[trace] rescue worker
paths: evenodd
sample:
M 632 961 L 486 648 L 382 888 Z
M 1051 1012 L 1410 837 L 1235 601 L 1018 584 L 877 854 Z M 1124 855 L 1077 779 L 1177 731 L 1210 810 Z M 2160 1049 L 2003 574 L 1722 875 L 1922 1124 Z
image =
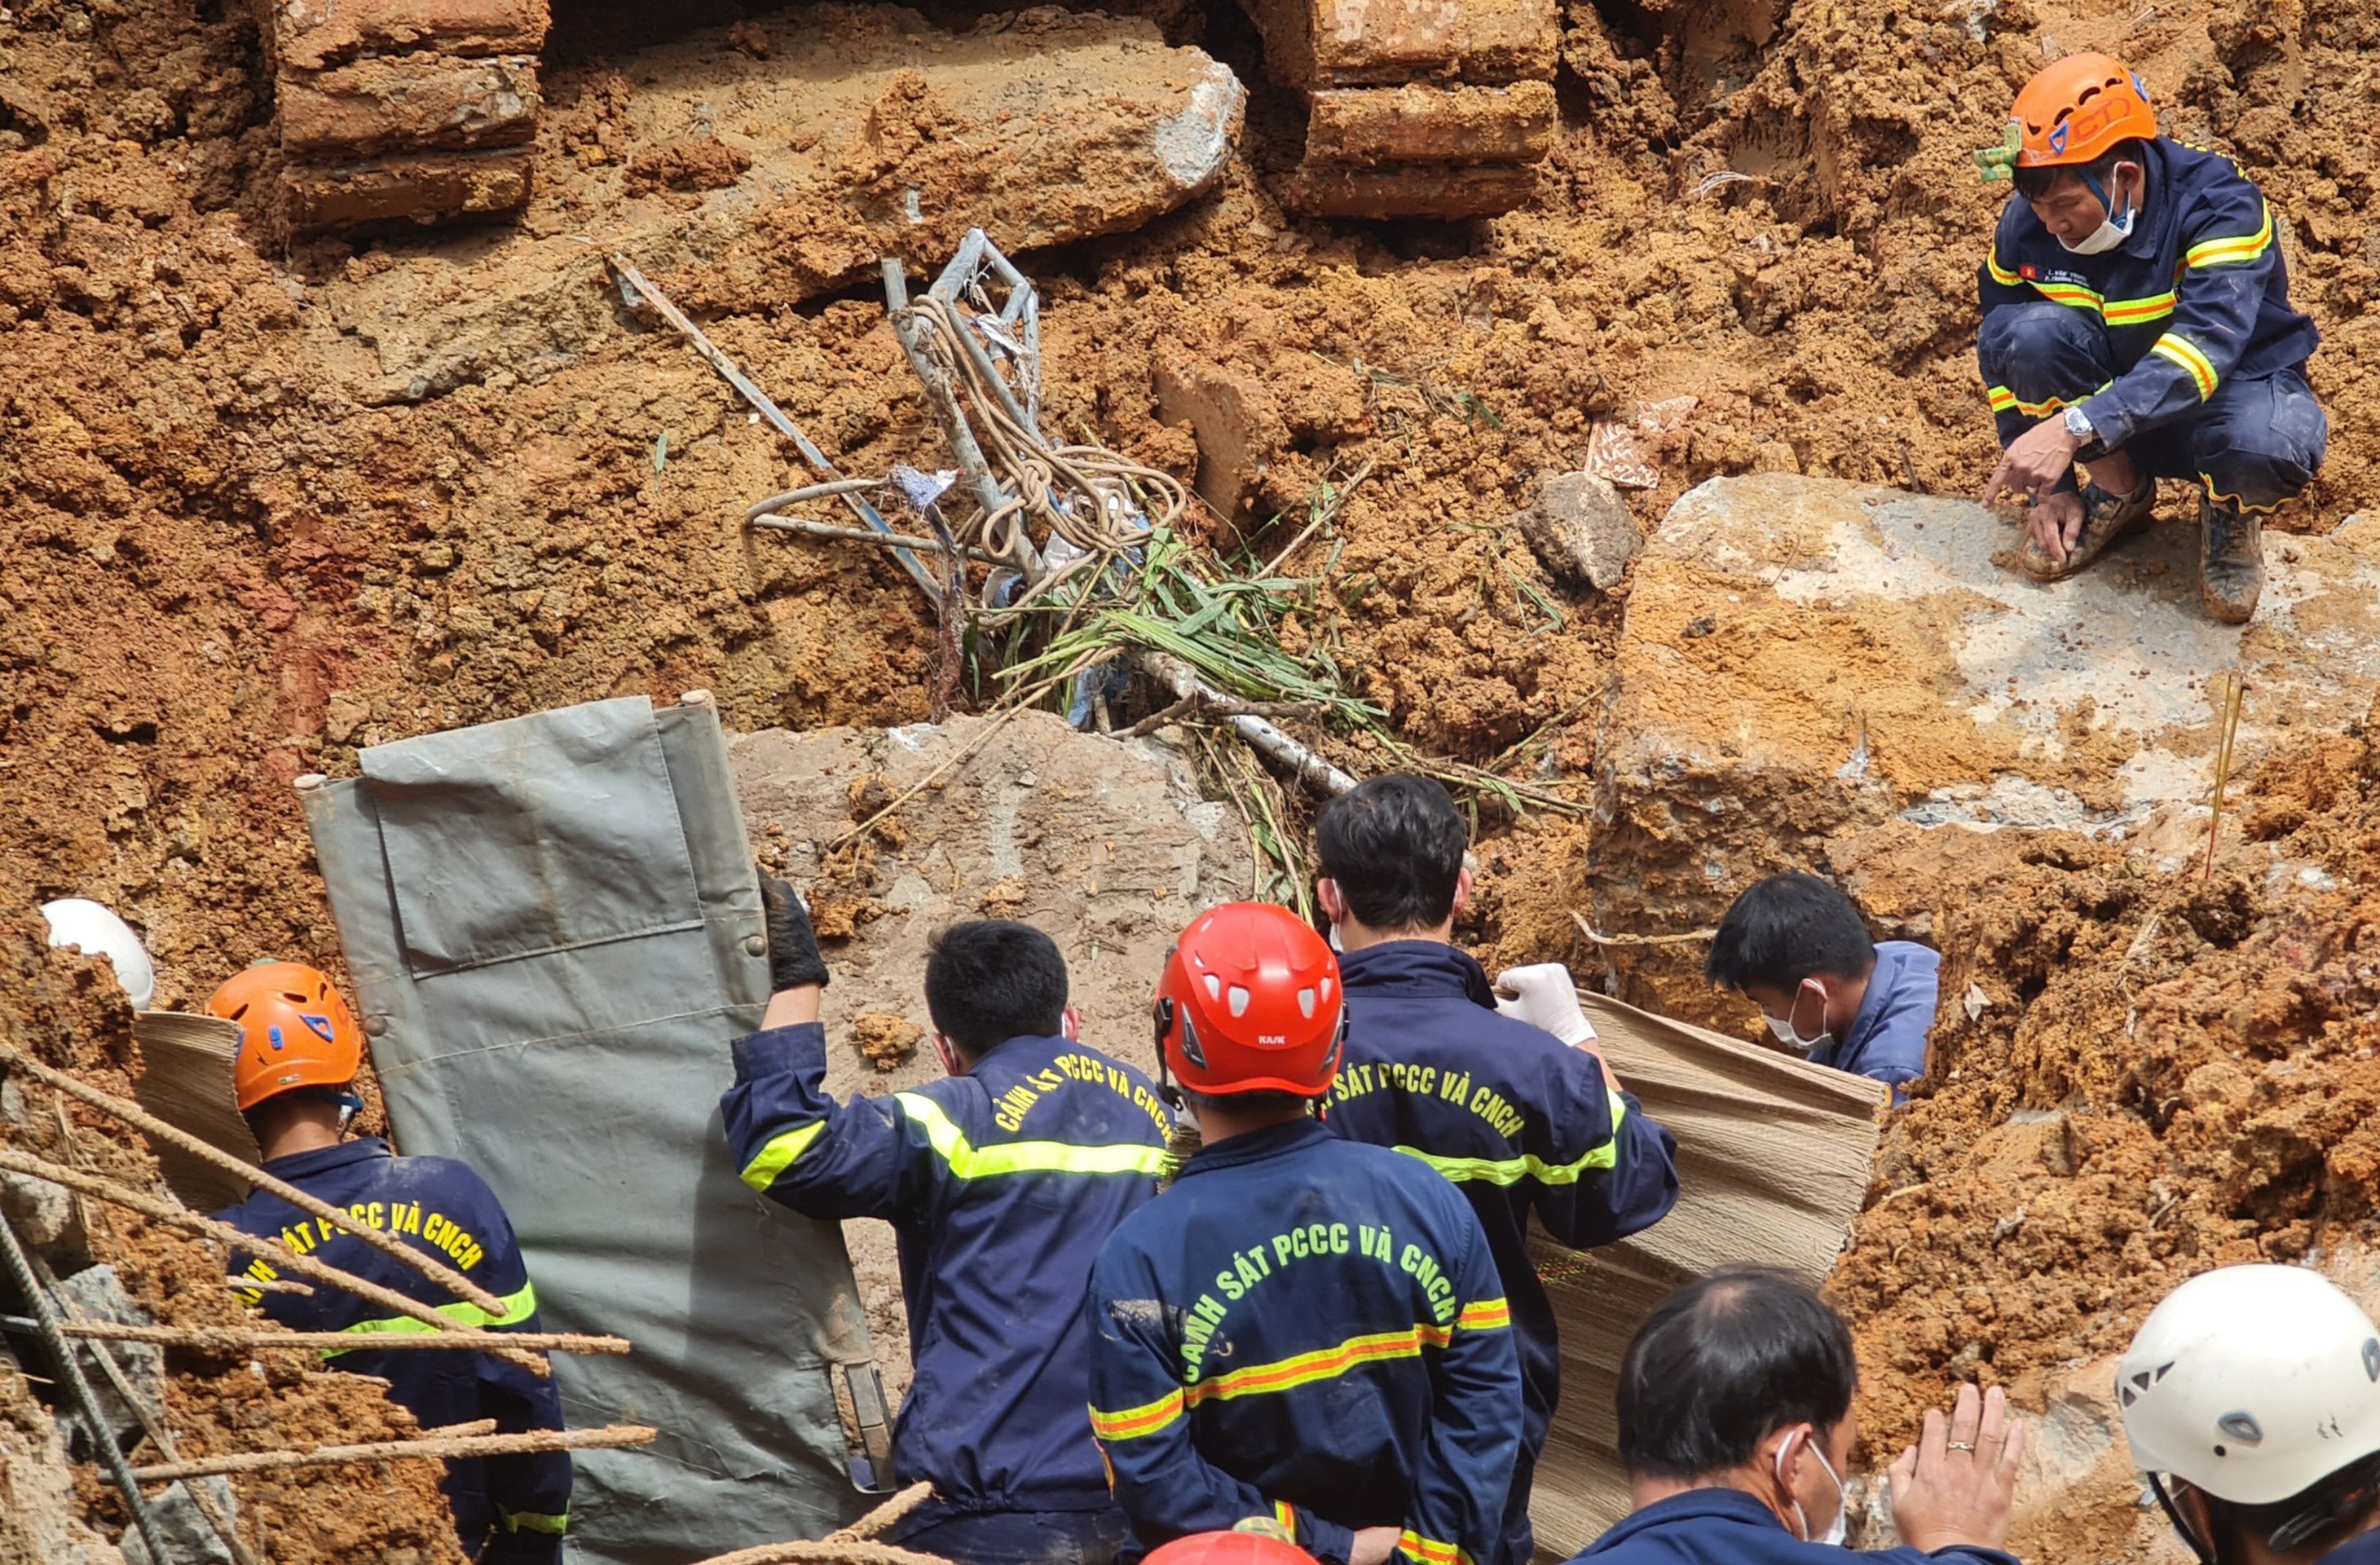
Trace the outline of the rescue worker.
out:
M 1535 1467 L 1558 1401 L 1560 1359 L 1555 1313 L 1527 1249 L 1530 1212 L 1553 1242 L 1576 1249 L 1607 1244 L 1649 1227 L 1670 1211 L 1679 1195 L 1671 1135 L 1626 1096 L 1599 1053 L 1567 971 L 1556 964 L 1506 971 L 1496 983 L 1518 997 L 1499 1003 L 1480 964 L 1451 944 L 1451 922 L 1470 899 L 1466 823 L 1445 789 L 1430 778 L 1389 774 L 1367 781 L 1326 808 L 1318 824 L 1318 900 L 1332 922 L 1350 1018 L 1345 1062 L 1325 1106 L 1327 1124 L 1341 1135 L 1412 1154 L 1454 1183 L 1479 1219 L 1511 1308 L 1524 1390 L 1524 1438 L 1505 1498 L 1500 1565 L 1527 1565 L 1535 1551 L 1528 1508 Z
M 1019 922 L 969 921 L 940 932 L 929 949 L 923 989 L 945 1078 L 885 1098 L 837 1100 L 825 1091 L 825 1033 L 818 1018 L 828 975 L 804 905 L 784 883 L 764 880 L 774 990 L 760 1030 L 734 1045 L 735 1084 L 722 1099 L 726 1134 L 747 1184 L 810 1218 L 882 1218 L 895 1228 L 914 1369 L 894 1428 L 893 1464 L 901 1483 L 931 1482 L 935 1498 L 897 1523 L 890 1541 L 969 1565 L 1098 1565 L 1112 1557 L 1124 1534 L 1086 1415 L 1089 1341 L 1082 1306 L 1094 1256 L 1115 1226 L 1154 1195 L 1171 1117 L 1146 1076 L 1080 1041 L 1063 958 L 1049 937 Z
M 2181 1284 L 2152 1311 L 2119 1364 L 2116 1392 L 2131 1451 L 2180 1535 L 2203 1565 L 2370 1565 L 2380 1560 L 2380 1331 L 2363 1309 L 2316 1272 L 2295 1267 L 2245 1264 L 2204 1273 Z
M 1741 1270 L 1715 1275 L 1673 1292 L 1644 1321 L 1623 1355 L 1617 1398 L 1620 1455 L 1630 1478 L 1632 1512 L 1575 1559 L 1605 1565 L 2017 1565 L 2003 1548 L 2026 1430 L 2008 1414 L 2004 1391 L 1959 1387 L 1950 1414 L 1927 1410 L 1919 1438 L 1889 1468 L 1892 1519 L 1901 1544 L 1887 1550 L 1856 1553 L 1843 1547 L 1849 1523 L 1844 1479 L 1857 1439 L 1855 1365 L 1851 1337 L 1841 1319 L 1812 1292 L 1777 1274 Z
M 249 967 L 214 991 L 204 1010 L 240 1025 L 235 1096 L 262 1153 L 264 1171 L 349 1214 L 354 1223 L 394 1234 L 480 1285 L 507 1306 L 500 1316 L 452 1297 L 424 1276 L 341 1228 L 331 1228 L 263 1190 L 217 1216 L 234 1226 L 431 1305 L 466 1327 L 539 1332 L 536 1294 L 507 1217 L 494 1195 L 472 1170 L 443 1157 L 396 1157 L 383 1139 L 342 1137 L 361 1102 L 352 1087 L 362 1062 L 361 1035 L 349 1009 L 328 977 L 311 967 L 284 961 Z M 555 1383 L 481 1351 L 374 1351 L 374 1334 L 421 1330 L 419 1324 L 351 1294 L 317 1285 L 310 1293 L 248 1292 L 244 1301 L 291 1330 L 354 1333 L 358 1347 L 326 1355 L 333 1368 L 384 1379 L 390 1396 L 427 1429 L 492 1418 L 500 1434 L 564 1428 Z M 555 1451 L 447 1461 L 444 1485 L 466 1554 L 488 1565 L 559 1565 L 572 1486 L 571 1456 Z M 269 1260 L 235 1256 L 234 1282 L 276 1278 Z
M 2158 478 L 2191 480 L 2199 487 L 2201 600 L 2208 614 L 2226 624 L 2248 621 L 2263 586 L 2260 519 L 2305 487 L 2323 464 L 2328 422 L 2304 375 L 2319 334 L 2290 304 L 2275 216 L 2265 197 L 2230 159 L 2161 137 L 2141 79 L 2109 55 L 2084 53 L 2059 59 L 2038 73 L 2016 98 L 2008 147 L 1981 153 L 1988 173 L 2012 160 L 2015 188 L 1978 276 L 1982 318 L 1977 354 L 2005 455 L 1985 489 L 1985 504 L 2006 491 L 2032 500 L 2020 567 L 2040 580 L 2068 576 L 2151 517 Z M 2077 459 L 2089 480 L 2077 487 Z
M 1463 1565 L 1495 1556 L 1511 1469 L 1519 1456 L 1524 1406 L 1508 1307 L 1479 1222 L 1448 1183 L 1413 1159 L 1335 1137 L 1311 1113 L 1339 1071 L 1344 1019 L 1337 964 L 1319 935 L 1281 907 L 1243 904 L 1215 907 L 1192 921 L 1167 959 L 1154 1001 L 1161 1072 L 1175 1080 L 1203 1141 L 1171 1188 L 1119 1227 L 1099 1256 L 1090 1288 L 1092 1422 L 1135 1535 L 1127 1556 L 1257 1514 L 1274 1514 L 1304 1550 L 1327 1565 Z
M 1925 1075 L 1938 993 L 1938 952 L 1911 941 L 1875 942 L 1857 906 L 1823 880 L 1805 874 L 1780 874 L 1758 881 L 1737 898 L 1721 919 L 1705 963 L 1709 985 L 1739 990 L 1757 1006 L 1778 1045 L 1821 1065 L 1891 1085 L 1894 1103 L 1904 1101 L 1906 1085 Z

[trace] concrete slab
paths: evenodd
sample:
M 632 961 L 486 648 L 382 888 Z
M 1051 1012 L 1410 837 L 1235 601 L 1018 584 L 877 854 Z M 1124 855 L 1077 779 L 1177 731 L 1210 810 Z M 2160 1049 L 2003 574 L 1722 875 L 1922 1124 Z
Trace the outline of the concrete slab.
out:
M 1680 498 L 1637 561 L 1599 753 L 1599 831 L 1592 860 L 1597 928 L 1645 933 L 1707 928 L 1750 881 L 1785 867 L 1824 870 L 1880 829 L 2034 830 L 2126 843 L 2159 812 L 2204 806 L 2210 793 L 2221 689 L 2235 670 L 2247 683 L 2234 774 L 2247 775 L 2292 727 L 2339 728 L 2366 715 L 2380 672 L 2380 519 L 2354 517 L 2326 539 L 2273 537 L 2266 547 L 2271 577 L 2256 620 L 2242 629 L 2212 624 L 2196 606 L 2194 529 L 2165 527 L 2127 543 L 2071 580 L 2040 586 L 2002 563 L 2019 540 L 2014 525 L 1972 503 L 1784 474 L 1710 481 Z M 1693 947 L 1615 955 L 1626 999 L 1686 1015 L 1706 1012 Z
M 768 312 L 877 275 L 880 256 L 898 253 L 928 282 L 978 225 L 1012 255 L 1136 228 L 1196 199 L 1219 180 L 1241 129 L 1245 91 L 1229 68 L 1195 48 L 1167 46 L 1152 22 L 1039 8 L 984 18 L 967 33 L 943 32 L 901 6 L 830 5 L 799 7 L 768 20 L 777 41 L 762 56 L 732 46 L 725 28 L 696 31 L 619 62 L 634 75 L 548 65 L 535 194 L 515 233 L 392 239 L 383 246 L 393 261 L 321 287 L 338 335 L 318 345 L 319 370 L 360 402 L 382 403 L 436 395 L 468 382 L 534 379 L 573 360 L 601 334 L 619 329 L 599 275 L 597 249 L 623 250 L 681 306 L 699 315 Z M 650 163 L 685 148 L 711 152 L 706 189 L 650 177 Z

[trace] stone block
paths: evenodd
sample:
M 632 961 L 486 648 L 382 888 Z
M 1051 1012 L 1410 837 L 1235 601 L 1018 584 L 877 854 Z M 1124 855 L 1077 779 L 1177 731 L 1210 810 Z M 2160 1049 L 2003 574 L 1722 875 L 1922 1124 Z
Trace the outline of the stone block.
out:
M 423 51 L 450 55 L 534 55 L 542 49 L 551 20 L 547 0 L 280 0 L 272 6 L 274 40 L 283 67 L 314 71 L 370 55 Z
M 1268 74 L 1282 85 L 1304 90 L 1339 86 L 1397 84 L 1415 78 L 1477 84 L 1553 79 L 1560 30 L 1553 0 L 1253 0 L 1248 8 L 1265 40 Z
M 1713 480 L 1682 497 L 1650 537 L 1635 567 L 1598 749 L 1597 831 L 1589 867 L 1595 924 L 1606 933 L 1670 933 L 1709 927 L 1752 880 L 1784 868 L 1837 874 L 1889 838 L 2018 830 L 2124 843 L 2162 867 L 2180 867 L 2166 842 L 2203 841 L 2221 690 L 2236 670 L 2248 686 L 2233 775 L 2245 778 L 2292 728 L 2337 731 L 2364 717 L 2380 671 L 2380 519 L 2354 517 L 2327 539 L 2268 536 L 2265 607 L 2245 630 L 2213 625 L 2197 607 L 2194 528 L 2154 528 L 2065 582 L 2040 586 L 1998 562 L 2020 540 L 2012 524 L 1973 503 L 1782 474 Z M 1701 945 L 1614 949 L 1610 967 L 1623 999 L 1691 1018 L 1720 1018 L 1700 978 Z
M 536 59 L 523 55 L 474 59 L 422 54 L 387 58 L 369 58 L 318 73 L 284 75 L 277 89 L 283 146 L 293 160 L 357 159 L 386 153 L 471 149 L 520 144 L 533 136 L 540 101 Z
M 1501 214 L 1527 202 L 1536 194 L 1537 166 L 1486 164 L 1474 166 L 1390 165 L 1366 168 L 1299 167 L 1284 179 L 1278 194 L 1284 208 L 1301 217 L 1376 219 L 1403 217 L 1452 221 Z
M 1541 564 L 1560 579 L 1578 587 L 1605 591 L 1621 581 L 1628 562 L 1638 554 L 1644 541 L 1634 517 L 1614 486 L 1597 475 L 1582 471 L 1559 474 L 1544 483 L 1536 504 L 1519 517 L 1524 536 Z
M 1305 157 L 1315 164 L 1362 165 L 1387 164 L 1534 164 L 1548 152 L 1557 112 L 1554 90 L 1548 82 L 1529 81 L 1500 87 L 1438 87 L 1413 83 L 1394 88 L 1322 90 L 1312 94 Z M 1440 170 L 1439 178 L 1459 180 L 1463 175 Z
M 401 221 L 439 222 L 468 215 L 499 213 L 516 210 L 527 202 L 531 189 L 532 149 L 523 147 L 383 160 L 342 167 L 290 167 L 283 175 L 292 224 L 300 229 L 344 228 Z

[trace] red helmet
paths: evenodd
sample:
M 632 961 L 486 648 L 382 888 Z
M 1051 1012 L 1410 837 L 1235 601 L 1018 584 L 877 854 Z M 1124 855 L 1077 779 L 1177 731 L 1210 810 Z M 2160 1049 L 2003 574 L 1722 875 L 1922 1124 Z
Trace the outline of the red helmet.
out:
M 1271 1527 L 1260 1532 L 1244 1523 L 1239 1528 L 1190 1535 L 1171 1541 L 1148 1554 L 1143 1565 L 1314 1565 L 1313 1557 L 1293 1544 L 1275 1535 Z
M 360 1032 L 341 995 L 323 974 L 298 963 L 265 963 L 242 971 L 217 989 L 205 1005 L 206 1013 L 238 1023 L 242 1038 L 235 1063 L 235 1100 L 243 1112 L 277 1095 L 307 1086 L 344 1087 L 358 1074 L 363 1053 Z
M 1313 1098 L 1330 1089 L 1342 1057 L 1344 1013 L 1337 959 L 1322 938 L 1292 913 L 1277 905 L 1242 903 L 1219 905 L 1195 918 L 1170 952 L 1157 989 L 1156 1011 L 1161 1061 L 1184 1089 L 1211 1096 L 1278 1090 Z

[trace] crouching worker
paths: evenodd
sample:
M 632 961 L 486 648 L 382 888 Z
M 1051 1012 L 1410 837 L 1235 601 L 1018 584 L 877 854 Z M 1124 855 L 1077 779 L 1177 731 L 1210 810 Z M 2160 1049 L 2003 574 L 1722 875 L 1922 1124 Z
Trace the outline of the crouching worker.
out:
M 2293 1266 L 2247 1265 L 2208 1272 L 2181 1284 L 2152 1311 L 2118 1365 L 2117 1395 L 2131 1450 L 2179 1535 L 2203 1565 L 2373 1565 L 2380 1560 L 2380 1329 L 2356 1303 L 2317 1273 Z
M 2251 618 L 2263 584 L 2260 518 L 2304 488 L 2323 464 L 2328 423 L 2304 376 L 2318 332 L 2291 304 L 2274 211 L 2232 160 L 2163 138 L 2139 77 L 2104 54 L 2063 57 L 2038 73 L 2017 96 L 2011 127 L 2015 195 L 2007 204 L 1978 282 L 1983 316 L 1977 353 L 2005 455 L 1985 488 L 1985 503 L 2006 491 L 2032 499 L 2021 568 L 2041 580 L 2071 575 L 2151 516 L 2158 478 L 2188 480 L 2199 489 L 2201 601 L 2214 619 L 2236 625 Z M 2078 487 L 2072 469 L 2079 459 L 2090 481 Z M 1983 153 L 1987 164 L 2006 159 L 2008 148 Z
M 760 1031 L 735 1044 L 735 1086 L 722 1098 L 726 1133 L 747 1184 L 811 1218 L 883 1218 L 896 1229 L 914 1373 L 894 1428 L 893 1464 L 902 1483 L 931 1482 L 935 1498 L 897 1523 L 889 1541 L 969 1565 L 1101 1565 L 1124 1537 L 1087 1417 L 1089 1341 L 1082 1304 L 1095 1255 L 1114 1228 L 1155 1193 L 1169 1118 L 1148 1078 L 1079 1041 L 1063 959 L 1048 936 L 1017 922 L 956 924 L 935 938 L 925 972 L 925 998 L 947 1077 L 917 1090 L 840 1102 L 825 1091 L 825 1033 L 818 1019 L 828 975 L 805 908 L 787 885 L 764 880 L 774 990 Z
M 1918 1445 L 1905 1451 L 1889 1470 L 1893 1522 L 1903 1543 L 1893 1549 L 1856 1554 L 1843 1547 L 1848 1523 L 1843 1478 L 1856 1443 L 1854 1358 L 1850 1333 L 1830 1307 L 1800 1285 L 1771 1273 L 1721 1273 L 1678 1291 L 1655 1309 L 1625 1350 L 1618 1391 L 1619 1451 L 1630 1478 L 1633 1512 L 1576 1558 L 1606 1565 L 2016 1565 L 2004 1550 L 2024 1426 L 2009 1416 L 2003 1392 L 1961 1386 L 1950 1415 L 1927 1411 Z
M 1866 1076 L 1892 1086 L 1896 1105 L 1904 1099 L 1903 1086 L 1926 1074 L 1928 1041 L 1938 1001 L 1938 952 L 1910 941 L 1874 942 L 1857 906 L 1824 880 L 1804 874 L 1782 874 L 1758 881 L 1737 898 L 1721 920 L 1706 961 L 1706 979 L 1714 987 L 1736 989 L 1755 1004 L 1778 1044 L 1822 1066 Z
M 267 1191 L 217 1215 L 244 1232 L 280 1240 L 294 1249 L 430 1305 L 468 1328 L 540 1331 L 535 1293 L 507 1217 L 493 1194 L 471 1169 L 438 1157 L 397 1157 L 381 1138 L 343 1138 L 360 1102 L 352 1090 L 363 1059 L 359 1029 L 344 1000 L 323 974 L 295 963 L 252 966 L 225 984 L 206 1002 L 207 1013 L 237 1023 L 242 1033 L 234 1072 L 237 1100 L 262 1152 L 264 1171 L 404 1241 L 478 1283 L 507 1306 L 498 1317 L 450 1296 L 419 1272 L 341 1229 L 331 1230 Z M 353 1333 L 357 1347 L 326 1355 L 334 1368 L 383 1379 L 390 1396 L 426 1429 L 493 1418 L 499 1434 L 561 1429 L 565 1425 L 555 1383 L 483 1352 L 373 1350 L 374 1334 L 422 1329 L 414 1320 L 346 1292 L 318 1286 L 309 1294 L 253 1292 L 242 1296 L 278 1324 L 295 1330 Z M 448 1461 L 444 1486 L 467 1554 L 482 1562 L 559 1563 L 572 1484 L 571 1456 L 556 1451 Z M 272 1280 L 277 1272 L 260 1256 L 233 1280 Z
M 1456 1189 L 1415 1158 L 1336 1137 L 1310 1111 L 1338 1073 L 1344 1032 L 1338 968 L 1323 939 L 1281 907 L 1239 904 L 1212 909 L 1191 923 L 1168 958 L 1155 1001 L 1160 1062 L 1178 1083 L 1203 1141 L 1172 1186 L 1120 1227 L 1100 1254 L 1091 1282 L 1091 1418 L 1135 1536 L 1126 1555 L 1269 1513 L 1322 1565 L 1464 1565 L 1495 1558 L 1524 1415 L 1510 1315 L 1485 1233 Z

